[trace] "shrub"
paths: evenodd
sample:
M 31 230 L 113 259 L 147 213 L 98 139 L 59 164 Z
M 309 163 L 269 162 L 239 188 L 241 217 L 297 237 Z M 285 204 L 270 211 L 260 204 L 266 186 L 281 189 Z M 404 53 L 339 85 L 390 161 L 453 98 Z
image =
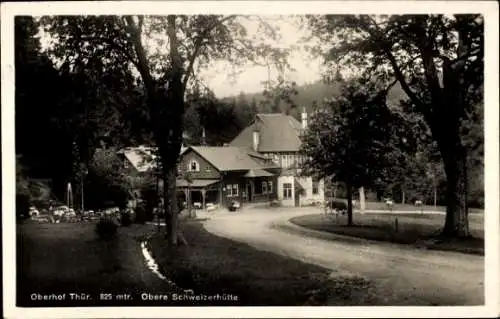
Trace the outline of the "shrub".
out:
M 281 202 L 277 200 L 273 200 L 272 202 L 271 200 L 270 206 L 273 207 L 277 207 L 281 206 Z
M 137 207 L 135 211 L 135 222 L 139 224 L 143 224 L 146 222 L 147 218 L 146 214 L 146 210 L 143 203 L 140 203 Z
M 116 236 L 117 231 L 118 229 L 118 225 L 111 218 L 107 217 L 103 217 L 97 222 L 95 230 L 98 235 L 101 239 L 111 239 Z
M 126 211 L 127 212 L 122 212 L 120 218 L 121 225 L 125 227 L 130 226 L 132 223 L 132 218 L 131 213 Z
M 332 209 L 334 209 L 340 211 L 346 211 L 347 209 L 347 203 L 343 201 L 334 200 L 329 203 L 329 207 Z

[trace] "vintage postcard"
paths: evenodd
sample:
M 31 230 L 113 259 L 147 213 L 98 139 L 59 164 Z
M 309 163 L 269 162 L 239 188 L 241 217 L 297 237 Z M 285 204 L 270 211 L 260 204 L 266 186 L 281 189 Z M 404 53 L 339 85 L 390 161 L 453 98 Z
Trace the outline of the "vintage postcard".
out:
M 4 2 L 1 7 L 2 61 L 2 209 L 4 318 L 311 317 L 495 317 L 500 314 L 499 242 L 498 3 L 481 1 L 84 1 L 80 2 Z

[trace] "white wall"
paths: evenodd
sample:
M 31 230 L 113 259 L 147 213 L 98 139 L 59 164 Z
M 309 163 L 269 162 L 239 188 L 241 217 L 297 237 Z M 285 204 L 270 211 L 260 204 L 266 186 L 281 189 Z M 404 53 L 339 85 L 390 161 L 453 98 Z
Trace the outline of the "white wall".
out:
M 318 192 L 317 194 L 313 194 L 313 181 L 312 177 L 301 177 L 303 178 L 298 178 L 301 184 L 305 189 L 305 195 L 301 195 L 300 198 L 300 205 L 309 205 L 314 203 L 315 202 L 323 202 L 324 200 L 324 180 L 320 180 L 318 186 Z
M 295 206 L 295 191 L 296 186 L 293 179 L 297 178 L 297 179 L 305 189 L 306 195 L 300 195 L 299 205 L 308 205 L 312 204 L 316 202 L 324 202 L 324 189 L 325 185 L 324 180 L 319 180 L 318 190 L 318 194 L 313 194 L 313 185 L 311 177 L 296 177 L 292 175 L 282 176 L 278 177 L 278 183 L 277 188 L 278 194 L 278 199 L 282 204 L 284 206 Z M 284 200 L 283 196 L 283 183 L 291 183 L 293 188 L 292 191 L 292 198 Z
M 281 201 L 282 205 L 285 206 L 294 206 L 295 201 L 295 197 L 294 186 L 295 188 L 294 181 L 294 176 L 279 176 L 278 179 L 277 191 L 278 193 L 278 200 Z M 283 196 L 283 184 L 285 183 L 291 183 L 292 185 L 292 197 L 289 199 L 284 199 Z

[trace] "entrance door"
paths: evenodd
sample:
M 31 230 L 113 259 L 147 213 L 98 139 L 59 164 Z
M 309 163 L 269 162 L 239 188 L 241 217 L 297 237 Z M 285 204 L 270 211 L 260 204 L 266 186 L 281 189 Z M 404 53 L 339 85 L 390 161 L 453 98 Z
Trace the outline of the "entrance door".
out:
M 295 207 L 299 207 L 300 205 L 300 191 L 295 191 L 295 199 L 294 197 L 295 201 L 294 200 Z
M 247 193 L 247 197 L 249 203 L 250 202 L 252 201 L 252 196 L 253 196 L 252 192 L 252 188 L 250 183 L 247 183 L 246 189 Z

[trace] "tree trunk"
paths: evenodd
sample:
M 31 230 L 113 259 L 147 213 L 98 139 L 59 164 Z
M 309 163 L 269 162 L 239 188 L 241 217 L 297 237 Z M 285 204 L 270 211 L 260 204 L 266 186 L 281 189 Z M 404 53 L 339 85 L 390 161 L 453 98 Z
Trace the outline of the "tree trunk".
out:
M 353 216 L 352 197 L 352 187 L 351 185 L 346 183 L 347 201 L 347 208 L 348 222 L 348 226 L 352 226 L 353 224 Z
M 438 209 L 437 208 L 437 188 L 435 184 L 434 187 L 433 193 L 434 197 L 434 202 L 433 200 L 434 206 L 434 210 Z
M 457 136 L 455 143 L 447 143 L 447 147 L 442 149 L 442 156 L 447 179 L 446 198 L 447 207 L 445 223 L 442 234 L 447 237 L 464 237 L 469 235 L 467 196 L 467 178 L 466 155 L 464 147 L 460 144 L 460 140 Z
M 403 189 L 402 192 L 402 204 L 405 204 L 405 193 Z
M 178 227 L 178 208 L 176 194 L 176 181 L 177 169 L 175 165 L 167 169 L 165 171 L 164 197 L 165 216 L 166 222 L 166 227 L 167 231 L 166 235 L 169 246 L 177 245 L 177 241 L 178 235 L 177 231 Z
M 179 51 L 180 45 L 177 35 L 176 15 L 167 15 L 167 34 L 169 41 L 170 68 L 166 74 L 166 81 L 161 83 L 153 79 L 141 38 L 141 29 L 136 24 L 131 16 L 126 16 L 125 20 L 131 33 L 138 61 L 137 66 L 147 92 L 147 101 L 154 130 L 155 140 L 158 146 L 164 180 L 163 195 L 168 244 L 175 245 L 177 241 L 178 207 L 177 209 L 176 190 L 177 160 L 179 155 L 182 141 L 184 106 L 184 97 L 185 87 L 183 83 L 183 59 Z M 186 74 L 186 82 L 188 74 Z

